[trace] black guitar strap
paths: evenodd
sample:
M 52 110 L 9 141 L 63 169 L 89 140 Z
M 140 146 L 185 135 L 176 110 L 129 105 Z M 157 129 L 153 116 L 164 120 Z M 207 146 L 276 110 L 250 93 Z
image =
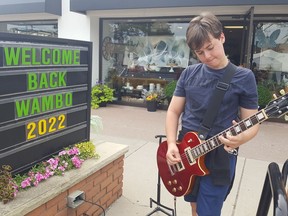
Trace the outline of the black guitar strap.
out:
M 217 114 L 219 111 L 221 104 L 223 98 L 230 85 L 233 76 L 236 71 L 237 67 L 233 64 L 230 61 L 226 68 L 225 72 L 222 77 L 218 82 L 215 89 L 214 93 L 205 114 L 202 122 L 198 131 L 198 136 L 201 140 L 205 140 L 210 130 L 211 129 Z

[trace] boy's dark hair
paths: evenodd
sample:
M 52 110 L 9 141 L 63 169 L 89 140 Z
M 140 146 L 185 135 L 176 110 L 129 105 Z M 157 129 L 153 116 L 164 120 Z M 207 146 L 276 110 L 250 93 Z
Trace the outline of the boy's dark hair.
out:
M 205 42 L 210 41 L 209 34 L 218 39 L 223 31 L 222 23 L 220 22 L 216 16 L 209 12 L 204 12 L 199 15 L 191 20 L 187 29 L 186 34 L 186 41 L 191 50 L 197 50 L 201 48 L 204 44 Z

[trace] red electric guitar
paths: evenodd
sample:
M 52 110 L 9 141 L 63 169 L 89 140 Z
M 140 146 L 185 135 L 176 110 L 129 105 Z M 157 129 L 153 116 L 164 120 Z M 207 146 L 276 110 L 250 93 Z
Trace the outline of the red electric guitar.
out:
M 279 117 L 285 114 L 288 110 L 288 93 L 270 102 L 266 107 L 250 117 L 245 119 L 202 143 L 195 132 L 188 132 L 184 137 L 181 143 L 177 144 L 182 161 L 174 165 L 168 165 L 166 159 L 166 153 L 168 148 L 167 141 L 162 142 L 159 146 L 157 153 L 157 163 L 159 171 L 159 174 L 165 186 L 170 193 L 175 196 L 183 196 L 190 192 L 193 187 L 195 179 L 195 176 L 203 176 L 209 174 L 209 172 L 204 163 L 205 154 L 222 145 L 219 139 L 219 136 L 228 133 L 235 135 L 239 134 L 252 127 L 266 120 L 271 117 Z

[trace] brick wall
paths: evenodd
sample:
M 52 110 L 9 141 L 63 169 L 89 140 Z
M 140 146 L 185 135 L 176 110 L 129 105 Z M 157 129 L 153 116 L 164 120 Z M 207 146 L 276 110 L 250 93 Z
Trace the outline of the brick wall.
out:
M 67 196 L 77 190 L 84 191 L 85 195 L 85 199 L 96 204 L 101 205 L 105 210 L 115 201 L 122 195 L 123 182 L 123 178 L 124 156 L 122 156 L 112 162 L 96 172 L 92 174 L 82 181 L 72 186 L 67 190 L 62 193 L 51 200 L 43 204 L 26 215 L 27 216 L 68 216 L 98 216 L 102 214 L 102 209 L 95 205 L 85 202 L 78 207 L 74 209 L 67 207 Z

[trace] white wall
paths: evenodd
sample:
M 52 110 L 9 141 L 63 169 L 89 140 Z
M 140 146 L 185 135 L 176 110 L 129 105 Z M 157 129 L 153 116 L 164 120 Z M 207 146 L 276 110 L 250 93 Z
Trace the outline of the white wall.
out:
M 86 15 L 73 12 L 70 12 L 70 1 L 68 0 L 62 0 L 62 15 L 58 20 L 58 37 L 61 38 L 73 39 L 85 41 L 90 41 L 90 18 Z
M 91 41 L 93 42 L 93 46 L 92 65 L 92 86 L 94 86 L 99 79 L 99 57 L 100 53 L 99 44 L 100 37 L 99 22 L 99 18 L 95 17 L 91 17 L 91 23 L 90 28 L 91 32 Z
M 99 78 L 99 60 L 98 62 L 99 51 L 98 46 L 99 42 L 99 26 L 97 20 L 90 21 L 90 17 L 83 14 L 76 13 L 70 11 L 70 0 L 62 0 L 62 16 L 58 20 L 58 37 L 61 38 L 72 39 L 84 41 L 92 41 L 93 46 L 92 55 L 92 78 L 91 82 L 93 86 Z

